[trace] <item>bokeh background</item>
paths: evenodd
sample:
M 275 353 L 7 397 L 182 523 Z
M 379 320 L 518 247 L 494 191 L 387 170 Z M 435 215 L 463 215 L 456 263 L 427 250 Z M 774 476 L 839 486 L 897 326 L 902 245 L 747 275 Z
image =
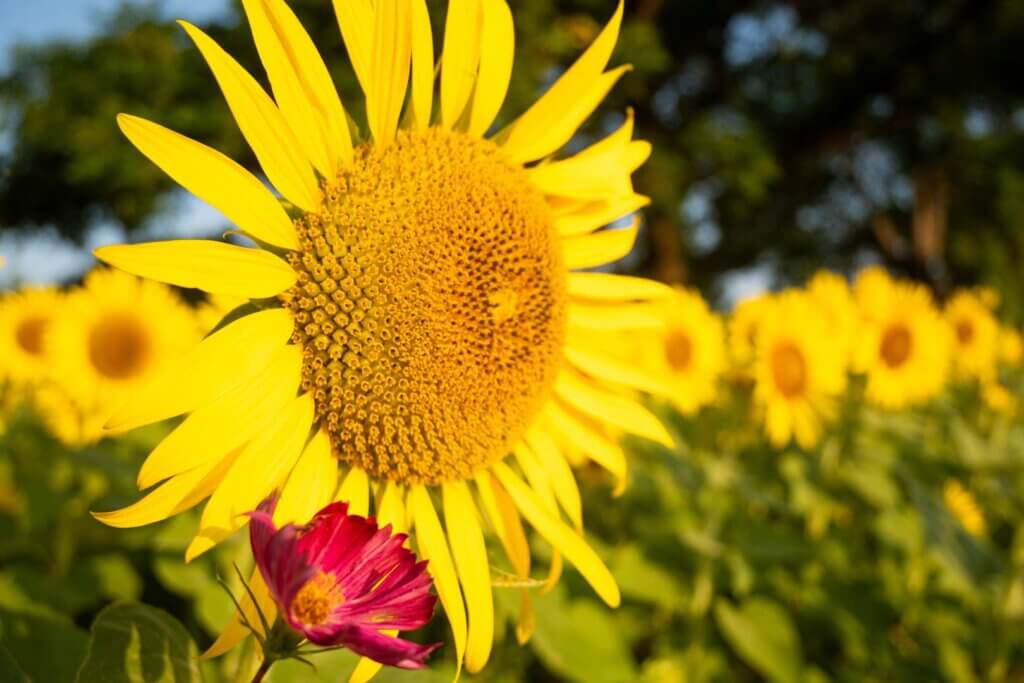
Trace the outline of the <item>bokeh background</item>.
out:
M 632 441 L 630 487 L 621 498 L 597 470 L 581 473 L 588 532 L 622 584 L 626 605 L 614 612 L 602 607 L 573 573 L 538 603 L 537 633 L 526 649 L 506 630 L 481 681 L 1024 681 L 1024 422 L 988 411 L 973 388 L 960 388 L 922 409 L 888 415 L 850 399 L 822 444 L 812 450 L 770 448 L 739 403 L 726 398 L 692 418 L 660 409 L 681 444 L 675 452 Z M 654 155 L 635 177 L 637 191 L 650 195 L 640 247 L 617 269 L 695 287 L 722 312 L 753 293 L 803 282 L 820 267 L 851 275 L 871 263 L 925 284 L 941 299 L 958 287 L 984 285 L 999 293 L 1004 323 L 1024 322 L 1024 5 L 1015 0 L 876 0 L 764 2 L 631 1 L 614 61 L 635 66 L 584 131 L 593 136 L 618 124 L 627 105 L 636 111 L 637 136 L 653 142 Z M 200 25 L 254 74 L 263 73 L 235 2 L 214 0 L 118 4 L 107 0 L 9 0 L 0 5 L 0 252 L 6 259 L 0 285 L 77 282 L 93 263 L 90 248 L 112 242 L 223 233 L 220 215 L 185 195 L 122 139 L 113 119 L 119 111 L 149 117 L 217 148 L 256 171 L 256 165 L 202 60 L 172 19 L 182 16 Z M 134 471 L 160 430 L 71 451 L 28 418 L 8 429 L 0 456 L 0 680 L 72 681 L 89 646 L 89 626 L 111 600 L 143 600 L 180 620 L 161 633 L 182 647 L 204 649 L 230 613 L 230 602 L 216 582 L 246 550 L 241 541 L 186 567 L 180 561 L 191 518 L 127 533 L 103 528 L 85 513 L 135 500 Z M 613 0 L 511 0 L 518 35 L 514 79 L 502 122 L 521 111 L 592 39 L 614 8 Z M 362 101 L 327 0 L 292 0 L 291 4 L 321 48 L 347 105 Z M 943 500 L 943 487 L 952 477 L 973 491 L 987 521 L 985 533 L 970 533 Z M 337 680 L 351 661 L 332 654 L 317 672 L 282 665 L 270 680 Z M 443 656 L 431 673 L 386 673 L 380 680 L 450 681 Z M 208 681 L 231 680 L 231 661 L 201 667 Z M 443 2 L 430 3 L 440 36 Z M 517 593 L 504 595 L 512 612 Z

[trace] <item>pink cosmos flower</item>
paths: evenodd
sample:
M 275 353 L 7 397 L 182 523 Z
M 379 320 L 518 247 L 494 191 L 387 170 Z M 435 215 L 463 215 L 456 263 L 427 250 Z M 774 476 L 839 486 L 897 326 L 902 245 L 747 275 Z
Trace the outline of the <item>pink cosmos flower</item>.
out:
M 386 634 L 383 630 L 414 630 L 426 624 L 432 616 L 437 598 L 430 592 L 432 582 L 426 571 L 427 561 L 417 562 L 415 555 L 404 547 L 405 534 L 392 535 L 390 525 L 379 530 L 374 519 L 347 514 L 347 503 L 333 503 L 322 509 L 304 526 L 286 525 L 278 529 L 271 518 L 277 500 L 267 499 L 251 515 L 250 538 L 254 559 L 286 622 L 311 642 L 323 646 L 342 646 L 385 665 L 414 669 L 423 667 L 426 659 L 441 643 L 424 646 Z

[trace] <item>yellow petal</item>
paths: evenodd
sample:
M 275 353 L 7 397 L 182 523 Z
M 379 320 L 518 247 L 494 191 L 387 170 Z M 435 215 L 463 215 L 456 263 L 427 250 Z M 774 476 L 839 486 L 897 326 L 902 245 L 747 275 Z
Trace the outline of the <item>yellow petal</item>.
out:
M 119 127 L 132 144 L 182 187 L 220 211 L 244 232 L 256 239 L 286 249 L 298 249 L 298 242 L 293 224 L 278 200 L 259 180 L 235 162 L 217 151 L 159 125 L 134 116 L 120 114 L 117 118 Z
M 520 465 L 537 497 L 545 506 L 548 512 L 556 518 L 560 515 L 557 500 L 546 470 L 531 449 L 526 443 L 519 443 L 514 450 L 515 456 Z M 563 565 L 560 553 L 555 549 L 552 556 L 549 568 L 549 573 L 541 592 L 546 593 L 553 589 L 561 575 Z
M 600 422 L 611 424 L 627 432 L 641 436 L 671 448 L 674 442 L 662 423 L 644 407 L 634 400 L 598 389 L 569 372 L 563 371 L 556 380 L 556 394 L 581 412 Z
M 570 344 L 565 347 L 565 357 L 575 367 L 588 375 L 607 382 L 638 390 L 671 399 L 678 389 L 666 379 L 651 373 L 636 364 L 622 362 L 603 356 L 597 352 L 582 349 Z
M 366 683 L 372 679 L 381 669 L 384 666 L 380 663 L 365 657 L 361 657 L 349 678 L 347 683 Z M 391 629 L 381 631 L 390 635 L 394 635 Z
M 107 525 L 118 528 L 133 528 L 164 520 L 192 507 L 205 498 L 216 488 L 235 459 L 236 454 L 232 453 L 214 462 L 195 468 L 168 481 L 147 495 L 140 501 L 119 510 L 108 512 L 92 512 L 93 517 Z
M 339 26 L 351 63 L 364 94 L 369 100 L 372 84 L 373 43 L 375 26 L 373 8 L 370 0 L 333 0 L 333 5 Z
M 527 433 L 527 442 L 537 459 L 545 469 L 552 489 L 562 508 L 577 529 L 582 531 L 582 504 L 575 478 L 566 460 L 560 451 L 557 444 L 542 430 L 536 428 Z
M 554 220 L 557 232 L 562 237 L 572 237 L 589 233 L 616 221 L 621 218 L 637 211 L 651 203 L 647 196 L 629 193 L 615 198 L 599 201 L 590 201 L 574 202 L 566 209 L 554 212 Z
M 644 278 L 613 274 L 585 272 L 587 273 L 570 273 L 568 279 L 568 289 L 570 296 L 600 301 L 641 301 L 664 300 L 672 295 L 672 288 L 662 283 Z
M 477 510 L 470 492 L 464 481 L 444 483 L 443 490 L 443 501 L 445 521 L 455 562 L 464 592 L 468 617 L 468 633 L 465 662 L 468 672 L 476 673 L 483 669 L 489 659 L 494 637 L 493 623 L 494 617 L 490 573 L 484 538 L 477 519 Z
M 609 228 L 596 233 L 565 239 L 562 242 L 564 250 L 566 265 L 569 269 L 580 269 L 601 266 L 618 260 L 629 254 L 635 243 L 639 226 L 639 220 L 634 218 L 629 228 Z
M 556 401 L 550 401 L 545 408 L 545 415 L 553 426 L 561 435 L 564 442 L 573 444 L 582 452 L 595 462 L 610 472 L 617 480 L 617 490 L 624 490 L 627 473 L 627 460 L 621 446 L 586 423 L 586 420 L 572 415 Z
M 345 112 L 334 84 L 319 52 L 295 15 L 282 0 L 242 0 L 259 54 L 266 70 L 278 106 L 293 130 L 306 156 L 325 178 L 335 179 L 340 165 L 352 159 L 352 143 Z
M 659 312 L 646 305 L 633 303 L 619 304 L 603 304 L 589 305 L 573 301 L 569 308 L 569 325 L 584 330 L 620 330 L 659 329 L 664 327 L 664 321 Z
M 318 430 L 309 443 L 287 479 L 274 512 L 274 521 L 279 527 L 289 523 L 304 524 L 330 502 L 337 486 L 337 462 L 332 453 L 329 439 L 323 431 Z
M 448 7 L 443 46 L 441 80 L 441 106 L 442 122 L 445 127 L 452 128 L 463 114 L 469 100 L 476 78 L 480 55 L 481 11 L 481 0 L 450 0 Z
M 411 507 L 420 555 L 428 561 L 427 569 L 434 579 L 437 592 L 452 629 L 455 644 L 458 672 L 460 672 L 466 649 L 467 631 L 466 613 L 455 570 L 444 534 L 428 491 L 422 485 L 413 485 L 410 490 L 409 502 Z
M 482 22 L 480 42 L 479 71 L 472 102 L 468 132 L 473 135 L 483 136 L 491 126 L 505 99 L 511 77 L 515 50 L 513 17 L 505 0 L 482 0 Z
M 432 115 L 435 68 L 432 30 L 426 0 L 412 0 L 411 15 L 412 72 L 411 81 L 411 102 L 414 122 L 418 129 L 426 129 L 430 124 Z
M 97 258 L 113 266 L 139 276 L 187 288 L 196 288 L 209 293 L 253 299 L 273 297 L 292 286 L 297 278 L 295 271 L 284 261 L 265 250 L 237 246 L 222 242 L 192 239 L 100 247 L 93 252 Z
M 499 462 L 492 466 L 492 470 L 529 523 L 557 550 L 571 562 L 605 602 L 614 607 L 620 603 L 620 593 L 613 577 L 604 564 L 582 537 L 550 513 L 531 488 L 515 475 L 505 463 Z
M 369 488 L 368 479 L 365 471 L 357 467 L 353 467 L 349 471 L 335 497 L 336 501 L 348 502 L 348 513 L 366 517 L 369 513 Z
M 125 430 L 185 413 L 207 404 L 235 386 L 260 372 L 275 352 L 286 344 L 294 329 L 294 321 L 286 309 L 270 309 L 242 317 L 209 336 L 177 361 L 169 363 L 132 396 L 131 400 L 120 408 L 108 422 L 108 428 Z M 300 354 L 293 357 L 297 367 L 301 360 Z
M 201 655 L 200 659 L 209 659 L 224 654 L 232 649 L 252 632 L 244 625 L 237 611 L 231 618 L 225 628 L 208 650 Z M 250 578 L 248 584 L 256 599 L 256 603 L 264 615 L 268 623 L 273 624 L 277 613 L 276 605 L 263 579 L 260 571 L 256 568 Z M 240 602 L 242 613 L 247 621 L 262 636 L 263 630 L 257 611 L 247 591 L 242 596 Z
M 294 396 L 301 378 L 297 347 L 281 346 L 265 369 L 250 381 L 243 382 L 209 404 L 192 413 L 157 446 L 142 465 L 138 477 L 138 488 L 146 488 L 166 478 L 223 457 L 227 453 L 241 446 L 277 417 Z
M 368 124 L 375 141 L 379 144 L 388 144 L 393 140 L 405 98 L 410 70 L 411 47 L 410 2 L 391 0 L 377 3 L 375 9 L 375 27 L 371 71 L 373 82 L 372 92 L 367 94 L 367 112 Z
M 388 481 L 385 486 L 383 494 L 377 508 L 377 520 L 380 526 L 392 525 L 392 533 L 407 533 L 409 529 L 404 500 L 405 494 L 401 486 L 392 481 Z
M 228 537 L 247 522 L 246 513 L 254 510 L 265 497 L 282 482 L 299 457 L 306 442 L 313 419 L 313 401 L 308 393 L 296 398 L 282 411 L 279 417 L 243 449 L 238 458 L 206 505 L 200 523 L 200 531 L 186 551 L 186 561 L 190 561 Z
M 607 93 L 617 76 L 609 82 L 608 75 L 603 73 L 617 41 L 623 13 L 623 4 L 621 0 L 612 18 L 596 39 L 573 65 L 553 84 L 551 88 L 515 122 L 505 146 L 517 161 L 525 163 L 546 156 L 564 145 Z
M 320 192 L 315 175 L 297 139 L 279 109 L 255 80 L 229 55 L 201 30 L 185 21 L 178 21 L 193 40 L 211 69 L 222 91 L 234 118 L 269 180 L 286 199 L 307 212 L 314 212 L 319 208 Z

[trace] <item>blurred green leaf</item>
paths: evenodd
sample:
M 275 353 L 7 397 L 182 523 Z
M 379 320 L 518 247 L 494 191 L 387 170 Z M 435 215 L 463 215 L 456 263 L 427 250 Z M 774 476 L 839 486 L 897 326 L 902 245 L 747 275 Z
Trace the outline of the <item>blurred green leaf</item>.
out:
M 32 681 L 49 682 L 72 681 L 86 652 L 88 635 L 65 618 L 52 616 L 43 611 L 13 611 L 0 608 L 0 642 L 17 665 Z
M 716 602 L 714 613 L 719 628 L 734 650 L 752 667 L 771 680 L 777 683 L 800 683 L 803 665 L 799 637 L 790 615 L 777 603 L 767 598 L 755 597 L 744 601 L 738 609 L 723 598 Z

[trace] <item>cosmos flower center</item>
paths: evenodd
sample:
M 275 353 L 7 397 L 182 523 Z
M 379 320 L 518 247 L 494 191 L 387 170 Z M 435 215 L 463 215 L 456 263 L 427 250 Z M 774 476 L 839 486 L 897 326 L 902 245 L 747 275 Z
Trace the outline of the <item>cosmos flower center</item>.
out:
M 772 352 L 771 359 L 771 370 L 776 385 L 781 394 L 787 398 L 793 398 L 803 394 L 807 380 L 807 367 L 804 355 L 798 347 L 790 342 L 785 342 L 776 346 Z
M 354 159 L 325 190 L 322 210 L 295 221 L 301 248 L 288 256 L 299 277 L 296 285 L 280 297 L 297 322 L 293 340 L 304 349 L 303 388 L 313 394 L 317 414 L 338 457 L 380 479 L 430 485 L 465 479 L 504 456 L 523 435 L 550 392 L 561 361 L 566 322 L 567 276 L 548 204 L 520 167 L 508 163 L 494 143 L 454 132 L 432 129 L 425 131 L 401 131 L 386 148 L 364 145 L 356 149 Z
M 690 368 L 693 358 L 693 343 L 689 335 L 684 332 L 677 330 L 669 332 L 665 340 L 665 353 L 666 359 L 670 367 L 677 372 L 683 372 Z
M 146 365 L 151 349 L 151 343 L 147 331 L 134 316 L 126 313 L 112 313 L 101 318 L 89 333 L 88 350 L 90 361 L 98 373 L 111 380 L 126 380 L 138 375 Z
M 912 338 L 910 332 L 904 325 L 898 324 L 889 327 L 882 338 L 880 354 L 884 362 L 891 368 L 896 368 L 902 365 L 909 358 L 912 348 Z
M 327 623 L 336 608 L 344 603 L 345 597 L 333 574 L 321 572 L 305 583 L 297 592 L 291 604 L 291 613 L 295 620 L 306 626 L 317 626 Z
M 972 324 L 968 321 L 960 320 L 955 325 L 955 332 L 958 340 L 961 345 L 966 345 L 970 344 L 974 336 L 974 329 Z
M 17 343 L 22 350 L 31 355 L 41 355 L 43 347 L 43 336 L 47 322 L 46 318 L 33 316 L 22 320 L 16 329 L 15 335 Z

